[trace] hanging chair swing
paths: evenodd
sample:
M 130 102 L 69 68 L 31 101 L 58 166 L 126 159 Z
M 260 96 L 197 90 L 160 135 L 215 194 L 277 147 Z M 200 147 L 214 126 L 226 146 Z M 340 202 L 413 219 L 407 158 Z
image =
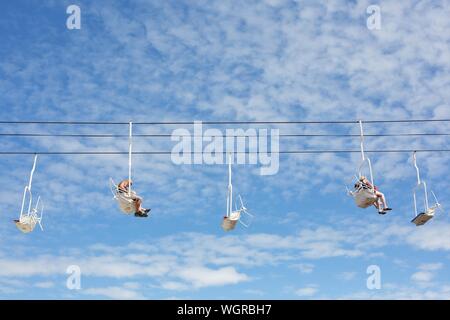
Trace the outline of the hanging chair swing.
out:
M 36 167 L 37 159 L 37 155 L 35 155 L 32 169 L 30 174 L 29 183 L 24 189 L 22 202 L 20 216 L 18 220 L 14 220 L 16 226 L 20 231 L 24 233 L 28 233 L 32 232 L 38 223 L 43 232 L 43 228 L 41 223 L 43 214 L 43 203 L 39 195 L 36 203 L 33 208 L 33 197 L 31 189 L 32 189 L 32 183 L 34 172 Z
M 137 196 L 136 192 L 132 188 L 131 184 L 129 184 L 127 191 L 121 190 L 111 177 L 110 179 L 110 188 L 114 198 L 117 202 L 122 213 L 128 215 L 132 214 L 136 212 L 136 204 L 135 200 Z M 128 162 L 128 181 L 133 181 L 131 180 L 132 172 L 132 146 L 133 126 L 132 122 L 129 122 L 129 139 Z
M 370 158 L 365 156 L 364 145 L 364 136 L 363 125 L 362 121 L 359 121 L 360 131 L 360 141 L 361 157 L 362 159 L 358 169 L 357 175 L 355 175 L 356 179 L 354 186 L 354 190 L 352 191 L 347 187 L 348 194 L 353 197 L 356 205 L 360 208 L 367 208 L 373 205 L 378 199 L 375 192 L 374 186 L 374 182 L 372 166 Z M 361 182 L 361 177 L 363 177 L 363 171 L 366 165 L 369 171 L 370 186 Z
M 246 228 L 250 225 L 254 217 L 253 215 L 249 213 L 243 203 L 242 199 L 240 195 L 238 195 L 240 202 L 240 207 L 238 210 L 236 202 L 235 205 L 235 210 L 233 210 L 233 200 L 232 177 L 232 172 L 231 168 L 232 158 L 230 153 L 228 160 L 228 164 L 229 180 L 227 198 L 227 210 L 226 214 L 223 219 L 222 223 L 222 227 L 224 231 L 229 231 L 233 230 L 238 222 L 242 224 Z M 246 223 L 242 218 L 245 216 Z
M 431 193 L 435 200 L 435 204 L 430 207 L 429 204 L 429 200 L 428 196 L 427 185 L 425 181 L 421 180 L 420 171 L 417 162 L 416 151 L 413 154 L 413 163 L 416 170 L 417 178 L 417 185 L 413 188 L 414 212 L 414 218 L 411 222 L 415 224 L 416 226 L 420 226 L 425 224 L 435 216 L 437 209 L 439 209 L 443 212 L 441 204 L 438 201 L 433 191 Z M 419 212 L 418 206 L 417 195 L 420 190 L 424 191 L 423 192 L 423 209 Z

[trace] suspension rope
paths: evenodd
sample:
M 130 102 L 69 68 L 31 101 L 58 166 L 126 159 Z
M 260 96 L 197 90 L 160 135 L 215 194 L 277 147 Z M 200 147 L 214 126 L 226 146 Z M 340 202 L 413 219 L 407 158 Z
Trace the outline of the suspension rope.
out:
M 120 151 L 64 151 L 60 152 L 46 151 L 38 152 L 40 151 L 0 151 L 0 155 L 36 155 L 34 154 L 43 155 L 128 155 L 130 152 Z M 360 153 L 360 150 L 284 150 L 276 152 L 267 152 L 274 154 L 324 154 L 328 153 L 331 154 Z M 419 153 L 443 153 L 450 152 L 450 149 L 392 149 L 390 150 L 365 150 L 365 153 L 411 153 L 415 151 Z M 173 151 L 134 151 L 132 155 L 168 155 L 173 154 Z M 239 151 L 230 153 L 237 154 L 258 154 L 258 151 Z M 206 154 L 206 152 L 187 152 L 183 154 Z M 224 154 L 228 151 L 217 151 L 213 154 Z M 178 155 L 178 152 L 174 153 Z
M 343 120 L 339 121 L 203 121 L 200 123 L 207 125 L 222 125 L 229 124 L 227 125 L 240 124 L 280 124 L 284 125 L 293 124 L 355 124 L 359 123 L 359 120 Z M 97 121 L 0 121 L 0 124 L 32 124 L 55 125 L 128 125 L 128 122 L 119 122 Z M 450 122 L 450 119 L 405 119 L 403 120 L 363 120 L 363 123 L 415 123 L 438 122 Z M 134 122 L 133 125 L 187 125 L 194 124 L 196 121 L 162 121 L 156 122 Z
M 85 138 L 113 138 L 128 137 L 128 135 L 122 134 L 63 134 L 41 133 L 0 133 L 0 137 L 40 137 Z M 391 134 L 365 134 L 364 137 L 406 137 L 429 136 L 450 136 L 450 133 L 393 133 Z M 332 137 L 343 138 L 350 137 L 348 138 L 361 137 L 357 134 L 294 134 L 279 134 L 280 137 Z M 133 134 L 133 137 L 141 138 L 148 137 L 162 138 L 174 136 L 179 137 L 201 137 L 203 136 L 196 135 L 160 134 Z M 232 137 L 249 137 L 253 135 L 231 135 Z M 230 135 L 222 134 L 213 136 L 229 137 Z M 206 136 L 210 135 L 203 135 Z

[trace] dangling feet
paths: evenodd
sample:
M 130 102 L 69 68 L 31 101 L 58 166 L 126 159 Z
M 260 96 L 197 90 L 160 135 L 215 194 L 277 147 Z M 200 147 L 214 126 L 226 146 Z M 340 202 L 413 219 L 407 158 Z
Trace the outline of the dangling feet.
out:
M 393 209 L 391 208 L 385 208 L 383 209 L 378 211 L 378 213 L 383 215 L 387 213 L 387 211 L 391 211 Z
M 133 215 L 135 215 L 135 217 L 147 217 L 148 215 L 141 212 L 137 212 Z
M 149 213 L 151 209 L 141 209 L 140 211 L 135 213 L 135 217 L 148 217 L 148 213 Z

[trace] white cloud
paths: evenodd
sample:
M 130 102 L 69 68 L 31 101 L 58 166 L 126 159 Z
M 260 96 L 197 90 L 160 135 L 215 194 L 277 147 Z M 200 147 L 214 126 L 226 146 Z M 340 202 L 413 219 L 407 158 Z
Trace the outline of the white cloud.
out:
M 50 281 L 46 281 L 42 282 L 39 282 L 34 285 L 34 286 L 39 288 L 46 289 L 53 288 L 55 285 L 55 283 Z
M 144 298 L 140 293 L 126 288 L 121 287 L 117 287 L 111 286 L 113 287 L 95 288 L 83 289 L 81 293 L 88 295 L 103 296 L 107 298 L 121 300 L 135 300 Z
M 263 296 L 267 293 L 265 291 L 257 289 L 245 289 L 243 292 L 249 295 L 256 296 Z
M 167 290 L 182 291 L 187 290 L 191 287 L 185 284 L 186 283 L 172 281 L 168 281 L 166 282 L 161 283 L 160 287 L 163 289 Z
M 436 271 L 440 269 L 442 269 L 443 265 L 442 263 L 430 263 L 426 264 L 421 264 L 419 267 L 419 269 L 427 271 Z
M 0 293 L 2 293 L 6 295 L 11 294 L 15 294 L 21 292 L 19 289 L 9 286 L 5 286 L 0 284 Z
M 421 249 L 434 251 L 439 250 L 443 250 L 450 251 L 450 237 L 443 237 L 442 235 L 450 233 L 450 224 L 441 222 L 439 223 L 433 223 L 433 227 L 425 228 L 421 228 L 412 233 L 406 238 L 407 242 Z M 438 219 L 439 215 L 435 217 Z M 437 222 L 436 220 L 431 222 Z
M 247 275 L 237 272 L 234 267 L 226 267 L 218 269 L 211 269 L 203 267 L 192 267 L 190 268 L 182 268 L 177 272 L 176 276 L 192 284 L 196 288 L 206 287 L 211 286 L 220 286 L 232 284 L 236 284 L 244 281 L 248 281 L 250 279 Z
M 418 271 L 412 274 L 411 279 L 412 280 L 418 283 L 423 286 L 429 286 L 431 282 L 435 277 L 435 273 L 443 267 L 443 263 L 430 263 L 428 264 L 422 264 L 418 267 Z
M 125 282 L 124 284 L 123 282 L 123 287 L 127 289 L 137 290 L 137 289 L 141 288 L 141 284 L 137 282 Z
M 305 274 L 312 273 L 314 271 L 314 267 L 316 267 L 312 264 L 306 263 L 302 263 L 298 264 L 295 264 L 291 266 L 293 268 L 298 270 L 302 273 L 307 273 Z
M 343 280 L 345 281 L 349 281 L 354 279 L 356 275 L 356 272 L 348 271 L 347 272 L 343 272 L 338 275 L 338 278 Z
M 305 287 L 295 290 L 295 294 L 298 296 L 303 297 L 309 297 L 313 296 L 317 294 L 318 290 L 317 286 L 313 285 L 312 285 Z
M 408 286 L 391 283 L 385 285 L 383 290 L 374 290 L 372 291 L 368 290 L 357 292 L 347 295 L 342 295 L 340 299 L 362 299 L 385 300 L 450 300 L 450 286 L 447 284 L 431 285 L 425 288 L 423 286 L 417 287 Z
M 433 278 L 434 277 L 433 273 L 426 271 L 421 271 L 414 273 L 411 277 L 412 280 L 418 282 L 430 282 Z
M 221 236 L 195 233 L 188 233 L 151 240 L 154 244 L 150 247 L 137 242 L 119 246 L 106 246 L 98 244 L 83 249 L 73 250 L 73 255 L 38 255 L 28 258 L 9 258 L 5 255 L 0 255 L 0 276 L 21 278 L 35 276 L 49 276 L 65 274 L 67 266 L 75 264 L 81 267 L 82 276 L 124 279 L 131 283 L 133 278 L 142 277 L 152 279 L 161 287 L 168 290 L 183 290 L 187 287 L 202 287 L 239 284 L 244 281 L 250 281 L 252 277 L 239 270 L 239 268 L 253 268 L 265 266 L 272 267 L 284 262 L 291 262 L 290 266 L 304 273 L 311 273 L 314 269 L 314 264 L 304 261 L 338 257 L 354 258 L 373 255 L 373 250 L 388 246 L 407 244 L 413 248 L 424 249 L 409 241 L 409 228 L 403 228 L 392 222 L 387 228 L 383 223 L 372 223 L 368 225 L 360 221 L 341 220 L 341 227 L 321 226 L 311 226 L 302 228 L 296 235 L 261 234 Z M 438 270 L 444 266 L 439 263 L 421 264 L 412 279 L 418 281 L 431 280 L 430 273 Z M 348 280 L 355 275 L 352 272 L 341 276 Z
M 41 287 L 51 284 L 46 278 L 58 275 L 66 277 L 65 271 L 68 265 L 76 264 L 80 266 L 83 277 L 105 278 L 123 281 L 121 285 L 115 285 L 109 297 L 136 297 L 135 293 L 145 289 L 138 284 L 144 281 L 151 287 L 165 290 L 185 292 L 191 288 L 200 289 L 215 286 L 237 285 L 245 282 L 258 280 L 258 276 L 252 276 L 261 268 L 271 268 L 275 271 L 280 264 L 289 262 L 289 266 L 307 274 L 314 271 L 316 265 L 309 260 L 327 259 L 339 257 L 352 259 L 364 257 L 373 257 L 373 252 L 387 246 L 409 245 L 413 249 L 421 249 L 408 241 L 410 235 L 407 231 L 415 228 L 404 228 L 394 221 L 387 228 L 383 222 L 368 223 L 342 219 L 339 226 L 318 226 L 312 223 L 302 228 L 294 234 L 284 235 L 267 233 L 219 236 L 209 234 L 187 233 L 152 239 L 152 246 L 146 245 L 145 239 L 135 242 L 115 246 L 98 244 L 76 249 L 66 248 L 67 255 L 47 254 L 10 258 L 4 254 L 0 254 L 0 276 L 18 280 L 35 276 L 43 277 Z M 435 272 L 444 267 L 442 263 L 421 263 L 410 279 L 422 288 L 432 288 Z M 298 289 L 297 296 L 313 295 L 318 291 L 316 286 L 308 286 Z M 349 271 L 338 275 L 339 279 L 350 280 L 355 277 L 355 272 Z M 105 296 L 104 291 L 90 290 L 91 295 Z

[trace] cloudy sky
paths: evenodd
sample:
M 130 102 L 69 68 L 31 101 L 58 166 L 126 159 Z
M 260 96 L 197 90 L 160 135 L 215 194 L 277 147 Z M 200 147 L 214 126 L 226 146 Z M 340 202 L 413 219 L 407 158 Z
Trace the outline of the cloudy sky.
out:
M 413 218 L 412 189 L 416 181 L 410 153 L 371 153 L 376 182 L 386 194 L 393 211 L 382 217 L 373 209 L 357 209 L 345 189 L 358 167 L 359 154 L 280 155 L 280 172 L 271 176 L 259 176 L 260 165 L 239 165 L 234 167 L 234 187 L 255 217 L 250 229 L 240 226 L 226 234 L 219 226 L 226 209 L 227 168 L 223 165 L 174 165 L 169 155 L 138 155 L 133 158 L 135 187 L 152 209 L 151 218 L 139 219 L 121 214 L 108 188 L 109 176 L 118 181 L 127 175 L 127 156 L 95 155 L 40 155 L 32 190 L 45 200 L 44 230 L 22 235 L 11 221 L 18 217 L 23 187 L 27 181 L 33 157 L 25 155 L 0 156 L 0 170 L 3 188 L 0 192 L 0 297 L 8 299 L 201 299 L 328 299 L 351 298 L 398 299 L 450 298 L 450 222 L 447 214 L 441 214 L 420 229 L 409 222 Z M 305 1 L 283 0 L 249 1 L 55 1 L 19 0 L 2 3 L 0 18 L 0 120 L 83 121 L 131 121 L 321 120 L 450 119 L 450 81 L 450 3 L 446 1 Z M 127 151 L 127 138 L 29 138 L 0 136 L 1 151 Z M 422 174 L 449 213 L 448 153 L 422 153 L 418 155 Z M 0 133 L 64 133 L 127 134 L 127 125 L 1 125 Z M 450 148 L 448 138 L 442 137 L 368 137 L 366 146 L 369 150 Z M 281 138 L 280 150 L 325 149 L 359 149 L 358 138 Z M 450 133 L 449 122 L 414 124 L 366 124 L 366 133 Z M 358 133 L 357 125 L 313 125 L 279 125 L 280 133 Z M 174 143 L 167 138 L 135 138 L 135 150 L 171 150 Z M 66 8 L 73 3 L 81 7 L 81 30 L 66 29 Z M 134 127 L 137 134 L 171 134 L 173 130 L 192 126 L 141 126 Z M 377 4 L 381 9 L 381 30 L 367 29 L 368 6 Z M 81 269 L 81 290 L 67 288 L 67 267 L 75 265 Z M 381 289 L 368 290 L 368 266 L 378 266 L 381 273 Z M 223 131 L 230 126 L 209 126 Z

